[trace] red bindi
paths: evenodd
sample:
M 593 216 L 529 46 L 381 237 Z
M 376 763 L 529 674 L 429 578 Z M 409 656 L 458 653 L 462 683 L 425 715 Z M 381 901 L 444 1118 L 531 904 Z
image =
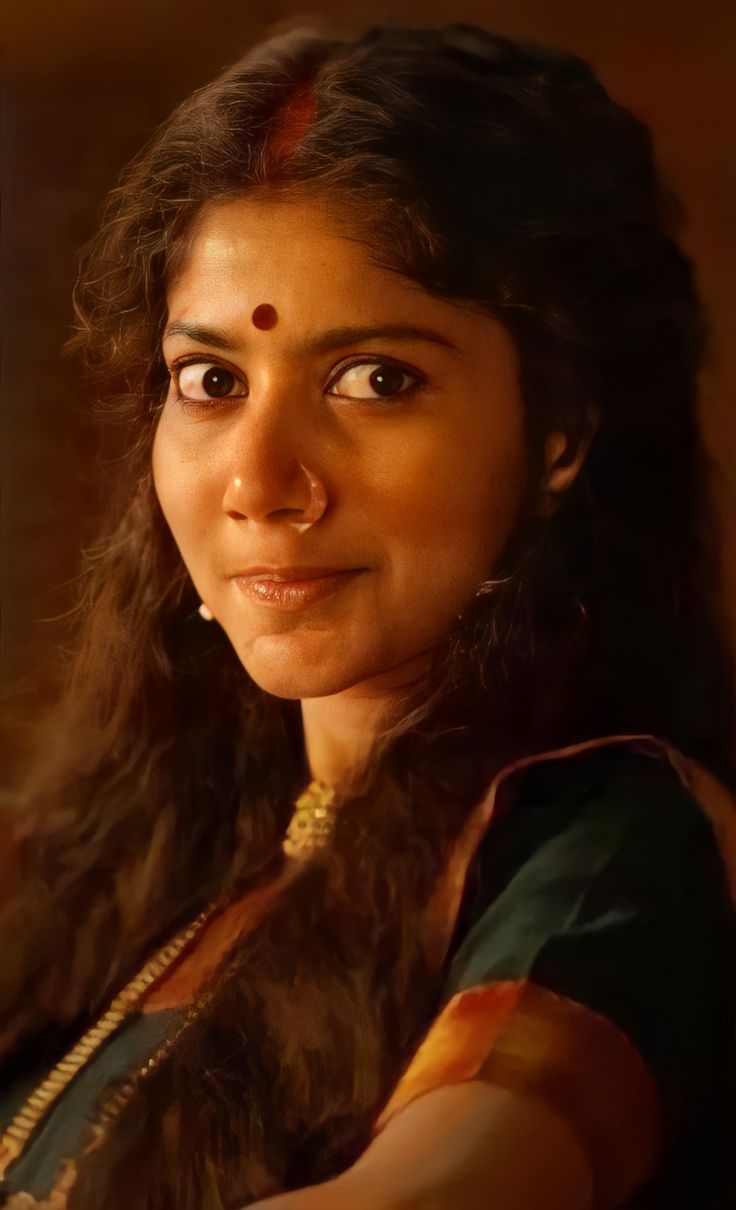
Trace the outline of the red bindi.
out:
M 268 330 L 274 327 L 278 321 L 277 313 L 274 307 L 270 304 L 263 303 L 257 306 L 253 312 L 252 317 L 252 321 L 255 327 L 261 330 Z

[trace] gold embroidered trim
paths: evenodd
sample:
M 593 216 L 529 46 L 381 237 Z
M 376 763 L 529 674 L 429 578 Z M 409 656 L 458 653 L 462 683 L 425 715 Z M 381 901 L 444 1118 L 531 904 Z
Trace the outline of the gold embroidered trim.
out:
M 10 1164 L 21 1155 L 30 1137 L 64 1090 L 104 1042 L 113 1034 L 136 1007 L 146 992 L 164 973 L 191 943 L 214 912 L 216 905 L 212 905 L 201 913 L 172 940 L 160 949 L 114 999 L 107 1010 L 55 1067 L 29 1097 L 8 1126 L 0 1141 L 0 1177 L 4 1174 Z

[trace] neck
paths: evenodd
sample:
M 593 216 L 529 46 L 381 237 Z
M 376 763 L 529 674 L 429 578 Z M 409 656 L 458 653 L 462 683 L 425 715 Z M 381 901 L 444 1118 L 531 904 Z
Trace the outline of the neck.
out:
M 356 779 L 365 769 L 373 741 L 381 732 L 397 721 L 410 705 L 426 665 L 426 659 L 408 664 L 331 696 L 302 699 L 301 705 L 306 754 L 311 777 L 333 786 Z

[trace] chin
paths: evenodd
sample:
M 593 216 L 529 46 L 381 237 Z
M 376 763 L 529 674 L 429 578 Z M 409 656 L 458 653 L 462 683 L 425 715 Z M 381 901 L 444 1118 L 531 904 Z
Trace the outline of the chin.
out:
M 273 635 L 267 643 L 255 641 L 244 651 L 236 645 L 236 652 L 247 673 L 260 688 L 273 696 L 293 700 L 331 696 L 348 689 L 380 671 L 371 664 L 365 666 L 354 659 L 341 659 L 337 643 L 329 654 L 321 653 L 318 658 L 311 653 L 295 651 L 292 644 L 283 645 L 273 642 Z
M 331 696 L 350 688 L 360 680 L 349 675 L 341 676 L 331 675 L 323 670 L 256 667 L 249 663 L 244 666 L 250 677 L 259 687 L 272 696 L 290 700 L 298 700 Z

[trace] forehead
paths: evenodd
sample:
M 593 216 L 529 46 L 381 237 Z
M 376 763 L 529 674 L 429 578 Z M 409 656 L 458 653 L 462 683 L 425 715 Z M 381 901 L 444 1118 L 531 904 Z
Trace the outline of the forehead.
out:
M 168 288 L 169 307 L 198 294 L 211 305 L 225 306 L 228 300 L 240 310 L 252 301 L 252 308 L 265 302 L 280 310 L 290 306 L 310 311 L 316 300 L 321 307 L 390 304 L 418 305 L 418 295 L 426 293 L 407 278 L 375 264 L 365 243 L 346 226 L 345 218 L 326 202 L 269 200 L 242 197 L 236 201 L 209 203 L 201 212 L 190 235 L 176 276 Z
M 189 289 L 227 288 L 240 294 L 259 292 L 259 301 L 275 302 L 265 295 L 278 293 L 283 303 L 292 296 L 302 302 L 313 291 L 357 294 L 362 289 L 378 287 L 393 294 L 415 296 L 418 288 L 402 276 L 372 265 L 369 249 L 351 231 L 344 218 L 329 203 L 317 200 L 292 200 L 261 198 L 246 198 L 208 204 L 200 211 L 187 242 L 178 271 L 169 289 L 170 299 Z
M 208 205 L 201 211 L 185 247 L 179 268 L 168 289 L 169 320 L 196 319 L 231 327 L 265 304 L 276 309 L 280 324 L 311 329 L 349 323 L 424 321 L 443 328 L 450 339 L 468 325 L 468 310 L 432 296 L 413 281 L 378 264 L 358 230 L 346 224 L 345 217 L 325 200 L 241 199 Z M 480 322 L 492 322 L 488 316 L 477 317 Z

